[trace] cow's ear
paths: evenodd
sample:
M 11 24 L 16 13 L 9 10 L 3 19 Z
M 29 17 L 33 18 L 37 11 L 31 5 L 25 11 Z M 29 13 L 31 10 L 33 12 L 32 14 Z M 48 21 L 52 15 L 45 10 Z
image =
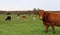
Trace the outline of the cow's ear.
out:
M 45 15 L 49 15 L 51 13 L 45 12 L 44 13 Z

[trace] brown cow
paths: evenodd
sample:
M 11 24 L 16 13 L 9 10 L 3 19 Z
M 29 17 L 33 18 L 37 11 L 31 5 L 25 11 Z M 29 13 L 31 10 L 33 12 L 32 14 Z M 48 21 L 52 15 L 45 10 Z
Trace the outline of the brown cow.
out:
M 44 22 L 43 23 L 46 27 L 46 32 L 48 32 L 48 29 L 50 25 L 52 28 L 53 33 L 55 33 L 54 25 L 55 26 L 60 26 L 60 12 L 56 12 L 52 11 L 53 12 L 43 11 L 39 11 L 39 15 L 40 19 Z
M 27 18 L 27 16 L 22 16 L 22 17 L 25 21 Z

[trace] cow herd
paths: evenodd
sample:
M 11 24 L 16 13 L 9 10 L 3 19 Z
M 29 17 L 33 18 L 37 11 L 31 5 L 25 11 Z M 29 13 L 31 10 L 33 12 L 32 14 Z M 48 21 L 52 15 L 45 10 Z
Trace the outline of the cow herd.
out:
M 50 11 L 39 10 L 38 12 L 39 18 L 39 19 L 43 21 L 43 25 L 46 27 L 46 31 L 45 31 L 47 34 L 48 30 L 48 29 L 51 25 L 53 33 L 55 33 L 55 26 L 60 26 L 60 12 Z M 5 20 L 11 20 L 11 16 L 7 16 Z M 25 21 L 27 18 L 27 16 L 22 16 L 22 17 Z M 32 18 L 34 19 L 32 20 L 35 20 L 37 16 L 36 16 Z M 17 18 L 18 19 L 20 18 L 18 17 L 19 15 L 18 13 Z
M 12 18 L 11 15 L 7 15 L 5 19 L 7 22 L 7 20 L 11 21 Z M 22 18 L 23 20 L 27 20 L 29 18 L 25 15 L 23 15 Z M 16 16 L 16 20 L 20 20 L 18 19 L 20 18 L 18 14 Z M 32 20 L 36 20 L 36 17 L 38 16 L 33 16 Z

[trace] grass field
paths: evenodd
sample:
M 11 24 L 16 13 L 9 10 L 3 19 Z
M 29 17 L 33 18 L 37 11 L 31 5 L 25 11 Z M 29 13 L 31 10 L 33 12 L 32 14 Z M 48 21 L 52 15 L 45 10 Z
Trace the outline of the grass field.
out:
M 55 27 L 55 29 L 56 33 L 54 34 L 53 33 L 51 27 L 49 27 L 49 32 L 47 33 L 43 32 L 45 31 L 45 27 L 42 22 L 41 19 L 40 21 L 38 15 L 36 20 L 33 20 L 33 16 L 35 15 L 28 16 L 27 14 L 28 19 L 27 20 L 23 20 L 22 18 L 22 14 L 19 19 L 20 20 L 16 20 L 16 15 L 12 15 L 12 20 L 10 21 L 5 21 L 5 16 L 7 15 L 0 15 L 0 35 L 56 35 L 60 35 L 60 27 Z

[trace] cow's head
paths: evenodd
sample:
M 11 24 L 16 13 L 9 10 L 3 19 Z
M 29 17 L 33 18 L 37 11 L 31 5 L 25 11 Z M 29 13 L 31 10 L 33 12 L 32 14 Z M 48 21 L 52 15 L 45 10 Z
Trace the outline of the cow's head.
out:
M 41 21 L 42 20 L 44 16 L 45 13 L 47 13 L 42 10 L 41 10 L 37 13 L 39 13 L 39 17 Z

